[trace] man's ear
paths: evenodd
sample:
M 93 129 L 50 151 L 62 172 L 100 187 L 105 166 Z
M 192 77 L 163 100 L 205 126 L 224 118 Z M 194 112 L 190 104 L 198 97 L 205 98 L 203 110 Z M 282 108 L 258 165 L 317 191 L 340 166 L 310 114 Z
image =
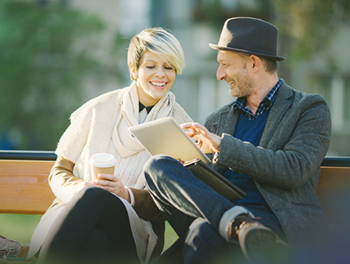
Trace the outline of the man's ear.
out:
M 257 71 L 261 68 L 262 64 L 262 63 L 261 59 L 257 56 L 256 55 L 252 55 L 249 57 L 250 61 L 250 65 L 253 70 L 254 71 L 256 72 Z

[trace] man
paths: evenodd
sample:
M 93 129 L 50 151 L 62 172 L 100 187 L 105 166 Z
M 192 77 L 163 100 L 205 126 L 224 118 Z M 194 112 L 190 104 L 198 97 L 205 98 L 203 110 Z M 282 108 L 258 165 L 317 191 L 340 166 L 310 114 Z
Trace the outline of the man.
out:
M 215 263 L 219 256 L 228 256 L 232 263 L 233 258 L 240 260 L 239 251 L 249 260 L 265 262 L 280 261 L 272 251 L 282 245 L 298 245 L 318 239 L 322 232 L 327 230 L 327 223 L 316 193 L 321 162 L 326 154 L 330 140 L 331 124 L 329 108 L 321 96 L 302 93 L 291 88 L 277 75 L 277 62 L 285 59 L 276 55 L 278 30 L 275 26 L 262 20 L 251 18 L 239 17 L 229 19 L 225 22 L 218 45 L 209 44 L 211 48 L 218 50 L 217 59 L 219 63 L 217 79 L 226 81 L 230 87 L 230 95 L 238 98 L 235 102 L 224 106 L 210 115 L 203 126 L 197 123 L 182 124 L 189 136 L 197 140 L 197 145 L 206 153 L 213 153 L 212 166 L 248 194 L 244 199 L 231 202 L 218 194 L 192 175 L 190 171 L 179 162 L 167 156 L 156 156 L 145 165 L 145 174 L 152 197 L 179 237 L 184 242 L 183 255 L 185 263 Z

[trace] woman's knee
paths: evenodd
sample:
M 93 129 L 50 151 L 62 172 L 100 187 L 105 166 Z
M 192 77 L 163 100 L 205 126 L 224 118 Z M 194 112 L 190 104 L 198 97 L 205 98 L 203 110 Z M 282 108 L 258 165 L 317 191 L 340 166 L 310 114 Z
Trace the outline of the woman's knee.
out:
M 98 201 L 102 202 L 109 198 L 109 200 L 111 196 L 110 192 L 98 187 L 86 187 L 77 193 L 75 198 L 79 201 L 83 200 L 88 202 L 89 201 Z
M 87 211 L 91 212 L 93 214 L 101 216 L 105 216 L 108 218 L 113 216 L 117 218 L 123 215 L 127 216 L 127 211 L 124 204 L 121 199 L 117 197 L 113 194 L 101 188 L 97 187 L 87 187 L 80 191 L 76 200 L 72 199 L 68 205 L 70 209 L 71 208 L 78 212 Z M 113 214 L 116 213 L 116 215 Z

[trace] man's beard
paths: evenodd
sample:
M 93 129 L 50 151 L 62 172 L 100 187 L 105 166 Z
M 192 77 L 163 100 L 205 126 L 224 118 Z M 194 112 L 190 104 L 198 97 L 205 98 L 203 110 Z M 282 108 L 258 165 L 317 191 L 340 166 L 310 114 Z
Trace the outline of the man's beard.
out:
M 235 80 L 236 80 L 234 88 L 229 90 L 229 94 L 233 97 L 246 97 L 252 94 L 254 90 L 253 80 L 246 74 L 238 73 L 236 76 Z

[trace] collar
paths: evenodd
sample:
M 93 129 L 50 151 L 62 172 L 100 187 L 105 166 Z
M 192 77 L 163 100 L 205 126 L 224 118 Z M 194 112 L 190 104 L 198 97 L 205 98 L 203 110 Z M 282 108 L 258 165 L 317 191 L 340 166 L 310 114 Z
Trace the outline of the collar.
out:
M 147 114 L 151 111 L 154 106 L 154 105 L 147 107 L 145 107 L 139 100 L 139 112 L 140 112 L 145 108 L 146 108 Z
M 267 110 L 270 109 L 276 97 L 278 89 L 279 89 L 282 83 L 281 79 L 279 78 L 278 82 L 276 84 L 270 91 L 266 96 L 260 103 L 259 105 L 255 116 L 254 115 L 249 109 L 246 105 L 246 97 L 242 97 L 238 98 L 237 99 L 234 103 L 233 107 L 234 111 L 235 112 L 240 109 L 241 110 L 246 114 L 250 116 L 254 117 L 253 119 Z

